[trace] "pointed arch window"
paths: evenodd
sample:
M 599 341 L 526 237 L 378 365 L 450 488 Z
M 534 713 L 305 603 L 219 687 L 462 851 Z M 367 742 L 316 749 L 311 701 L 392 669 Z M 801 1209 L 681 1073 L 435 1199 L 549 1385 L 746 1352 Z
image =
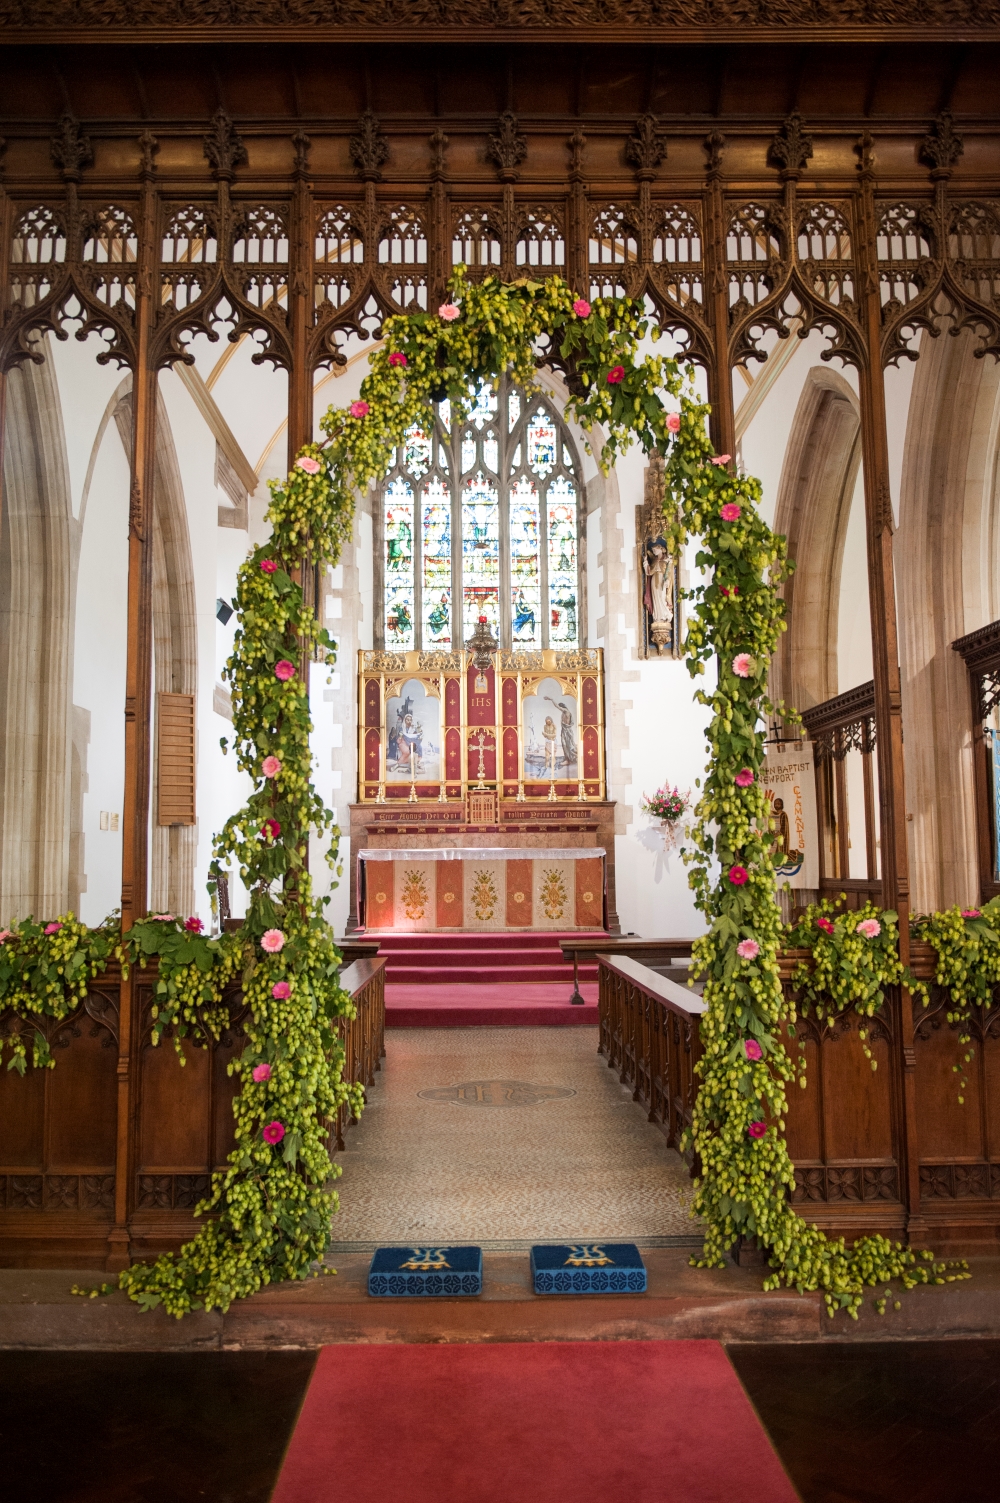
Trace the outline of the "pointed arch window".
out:
M 528 397 L 504 377 L 497 391 L 484 382 L 471 391 L 471 408 L 463 421 L 455 423 L 448 400 L 437 404 L 434 422 L 410 429 L 379 490 L 377 509 L 381 645 L 390 649 L 454 650 L 470 638 L 479 616 L 484 614 L 503 648 L 577 647 L 580 642 L 581 600 L 581 478 L 579 460 L 569 432 L 551 401 L 538 392 Z

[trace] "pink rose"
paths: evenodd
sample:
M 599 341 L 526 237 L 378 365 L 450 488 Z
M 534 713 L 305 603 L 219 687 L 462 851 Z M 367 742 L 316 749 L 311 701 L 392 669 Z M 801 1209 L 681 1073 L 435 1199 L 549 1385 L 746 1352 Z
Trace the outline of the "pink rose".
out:
M 277 840 L 281 832 L 281 824 L 276 818 L 268 818 L 264 820 L 262 827 L 262 835 L 272 841 Z
M 44 931 L 45 935 L 51 935 L 60 931 L 63 926 L 60 922 L 53 921 L 46 925 Z
M 274 559 L 267 558 L 260 561 L 260 568 L 263 573 L 270 575 L 277 571 L 278 565 Z
M 313 475 L 317 474 L 321 468 L 319 461 L 310 456 L 301 456 L 295 462 L 296 466 L 308 474 Z
M 729 869 L 728 878 L 733 885 L 740 886 L 745 885 L 748 880 L 749 874 L 746 868 L 740 865 L 734 865 Z
M 607 377 L 607 383 L 613 385 L 623 383 L 625 371 L 623 366 L 618 365 L 609 370 Z
M 282 660 L 278 661 L 275 665 L 274 671 L 275 675 L 280 681 L 284 682 L 291 679 L 295 674 L 295 666 L 288 660 Z
M 273 755 L 269 755 L 263 760 L 262 767 L 262 773 L 267 778 L 274 778 L 281 771 L 282 765 L 279 759 Z
M 878 936 L 881 932 L 881 925 L 875 918 L 870 918 L 859 922 L 856 926 L 856 931 L 864 937 L 868 939 L 872 939 Z
M 666 420 L 666 424 L 668 431 L 675 434 L 680 431 L 681 423 L 681 419 L 679 414 L 675 413 L 670 413 Z
M 203 924 L 200 918 L 196 916 L 191 916 L 184 922 L 184 929 L 189 932 L 197 934 L 201 933 L 203 929 Z
M 260 941 L 261 947 L 266 953 L 272 954 L 280 952 L 284 948 L 285 938 L 283 932 L 277 929 L 270 929 L 263 934 Z
M 711 457 L 709 462 L 717 466 L 722 466 L 730 462 L 732 456 L 727 454 L 725 455 Z
M 573 310 L 576 315 L 581 318 L 585 318 L 589 316 L 591 312 L 591 305 L 586 299 L 580 298 L 573 303 Z
M 405 367 L 408 362 L 408 358 L 403 352 L 395 351 L 388 356 L 388 364 L 392 367 Z
M 747 768 L 742 768 L 735 776 L 734 781 L 737 787 L 744 788 L 751 786 L 755 780 L 755 775 L 751 769 Z
M 752 656 L 746 653 L 742 653 L 733 658 L 732 665 L 732 671 L 738 676 L 742 678 L 749 678 L 755 669 L 755 663 Z
M 284 1136 L 286 1130 L 283 1124 L 279 1120 L 274 1120 L 263 1128 L 262 1136 L 267 1143 L 273 1145 L 280 1143 Z
M 438 313 L 441 318 L 448 322 L 455 321 L 460 315 L 460 308 L 452 303 L 445 303 L 439 306 Z
M 760 1139 L 767 1133 L 767 1123 L 760 1121 L 755 1121 L 750 1124 L 748 1128 L 748 1134 L 753 1139 Z
M 732 522 L 737 520 L 741 514 L 741 507 L 735 503 L 727 503 L 720 508 L 720 515 L 722 519 L 727 522 Z
M 752 1061 L 756 1061 L 762 1058 L 763 1052 L 759 1043 L 753 1039 L 749 1039 L 744 1042 L 744 1049 L 746 1058 Z
M 270 1064 L 265 1062 L 257 1065 L 253 1068 L 252 1075 L 253 1080 L 257 1083 L 263 1083 L 269 1081 L 272 1073 Z
M 736 946 L 736 952 L 740 959 L 751 960 L 756 958 L 760 951 L 760 946 L 754 939 L 745 939 Z
M 974 909 L 965 909 L 961 910 L 961 915 L 964 919 L 968 919 L 981 917 L 981 910 L 972 908 Z
M 370 410 L 369 405 L 365 400 L 356 400 L 351 403 L 349 410 L 350 414 L 353 418 L 359 419 L 367 416 Z
M 819 929 L 828 935 L 832 935 L 835 931 L 834 923 L 828 918 L 824 917 L 819 917 L 816 922 Z
M 272 997 L 278 1000 L 284 1000 L 288 999 L 291 993 L 290 984 L 286 981 L 277 981 L 272 988 Z

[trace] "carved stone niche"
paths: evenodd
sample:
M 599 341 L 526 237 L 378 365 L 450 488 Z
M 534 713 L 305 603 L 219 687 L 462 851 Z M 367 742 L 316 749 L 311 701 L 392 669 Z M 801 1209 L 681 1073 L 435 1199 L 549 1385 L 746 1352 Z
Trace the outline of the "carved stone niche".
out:
M 652 453 L 646 470 L 644 502 L 636 511 L 638 622 L 637 648 L 641 659 L 677 658 L 681 651 L 680 586 L 678 561 L 671 557 L 665 534 L 666 526 L 663 508 L 664 490 L 664 469 L 662 456 Z

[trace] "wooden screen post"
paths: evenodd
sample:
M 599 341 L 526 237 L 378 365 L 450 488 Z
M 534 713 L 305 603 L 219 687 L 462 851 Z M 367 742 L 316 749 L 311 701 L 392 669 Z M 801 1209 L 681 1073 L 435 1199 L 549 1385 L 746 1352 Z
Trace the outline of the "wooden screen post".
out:
M 734 454 L 736 441 L 730 352 L 728 289 L 726 262 L 726 233 L 722 173 L 722 148 L 725 140 L 720 133 L 712 133 L 706 142 L 709 159 L 705 207 L 706 241 L 706 268 L 708 283 L 708 303 L 713 343 L 713 358 L 707 368 L 709 399 L 711 404 L 710 435 L 718 453 Z
M 909 915 L 910 911 L 901 693 L 893 554 L 893 514 L 891 497 L 882 349 L 882 316 L 877 255 L 874 162 L 871 137 L 865 134 L 859 144 L 858 257 L 867 358 L 859 369 L 860 407 L 878 770 L 882 869 L 882 905 L 898 914 L 899 955 L 904 967 L 910 964 Z M 903 1197 L 908 1210 L 907 1231 L 911 1240 L 925 1235 L 926 1225 L 920 1213 L 920 1194 L 913 1008 L 911 995 L 902 988 L 900 1047 L 903 1061 Z

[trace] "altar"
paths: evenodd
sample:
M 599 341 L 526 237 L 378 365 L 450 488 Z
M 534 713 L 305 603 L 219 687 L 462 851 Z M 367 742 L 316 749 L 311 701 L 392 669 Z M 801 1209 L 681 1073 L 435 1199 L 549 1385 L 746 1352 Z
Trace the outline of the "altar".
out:
M 614 873 L 615 805 L 606 795 L 605 768 L 603 655 L 600 649 L 475 652 L 462 649 L 448 652 L 362 650 L 358 660 L 358 793 L 350 808 L 350 907 L 347 928 L 418 930 L 618 929 Z
M 606 926 L 605 851 L 599 847 L 555 847 L 539 848 L 495 847 L 463 848 L 429 848 L 363 849 L 358 854 L 358 891 L 361 923 L 367 931 L 428 932 L 444 930 L 483 931 L 601 929 Z

